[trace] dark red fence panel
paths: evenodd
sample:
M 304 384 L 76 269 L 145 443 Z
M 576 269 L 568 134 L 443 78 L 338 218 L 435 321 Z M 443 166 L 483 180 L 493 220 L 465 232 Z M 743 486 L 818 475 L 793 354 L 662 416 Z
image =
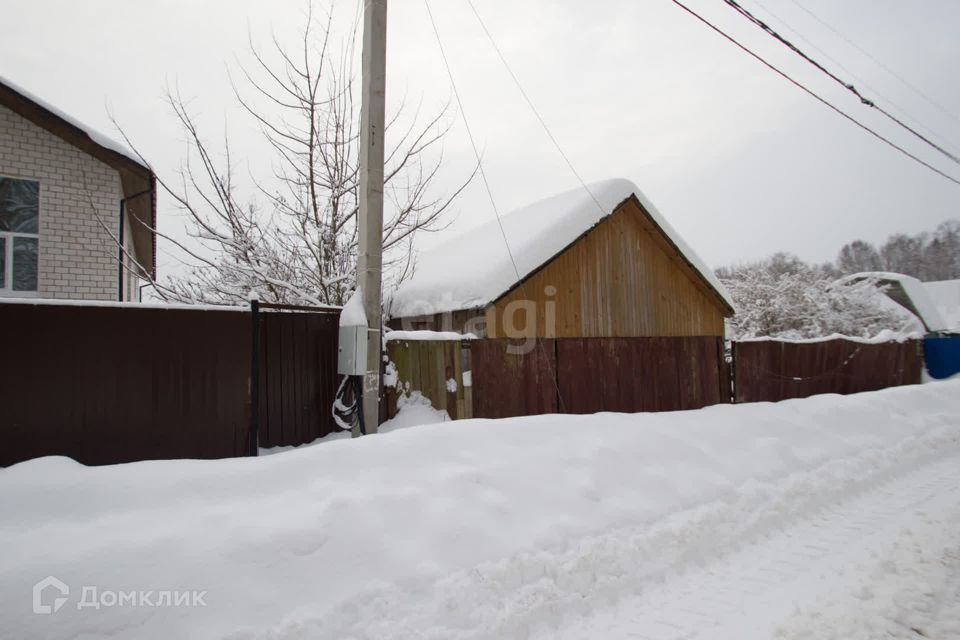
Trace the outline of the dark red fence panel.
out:
M 540 341 L 525 355 L 511 355 L 506 348 L 512 344 L 506 340 L 471 340 L 472 373 L 474 417 L 488 418 L 560 412 L 580 414 L 604 411 L 627 412 L 684 410 L 730 401 L 729 382 L 723 356 L 722 340 L 716 337 L 660 337 L 656 338 L 562 338 Z
M 537 339 L 524 348 L 521 343 L 507 339 L 471 340 L 473 417 L 494 418 L 554 413 L 558 412 L 557 389 L 554 376 L 556 371 L 556 339 Z
M 558 379 L 562 412 L 580 414 L 604 411 L 629 412 L 688 410 L 729 401 L 729 392 L 725 390 L 722 344 L 717 337 L 657 337 L 653 338 L 590 338 L 557 340 Z
M 715 337 L 564 338 L 540 341 L 520 355 L 509 353 L 510 340 L 471 340 L 474 417 L 491 418 L 559 412 L 581 414 L 604 411 L 627 412 L 666 411 L 695 409 L 719 403 L 773 401 L 829 393 L 849 394 L 920 382 L 923 364 L 920 343 L 916 341 L 871 344 L 842 340 L 802 343 L 768 341 L 733 343 L 733 365 L 727 364 L 722 339 Z
M 331 413 L 338 382 L 337 366 L 338 326 L 339 313 L 308 313 L 292 311 L 265 311 L 260 314 L 261 340 L 259 439 L 261 447 L 287 446 L 303 444 L 337 430 Z
M 142 307 L 0 304 L 0 331 L 4 337 L 4 365 L 0 370 L 0 466 L 44 455 L 66 455 L 89 465 L 164 458 L 215 458 L 245 455 L 249 433 L 250 315 L 239 311 L 164 309 Z
M 0 378 L 0 467 L 46 455 L 66 455 L 86 464 L 108 464 L 150 459 L 217 458 L 248 455 L 250 432 L 250 396 L 253 328 L 250 311 L 224 309 L 114 305 L 0 303 L 0 331 L 6 338 Z M 330 432 L 334 428 L 330 411 L 339 378 L 336 373 L 338 312 L 269 312 L 260 314 L 260 447 L 302 444 Z
M 920 343 L 916 341 L 869 344 L 840 339 L 818 342 L 796 343 L 777 341 L 759 341 L 737 342 L 733 344 L 735 402 L 777 401 L 790 398 L 800 398 L 827 393 L 849 394 L 920 382 L 923 364 Z

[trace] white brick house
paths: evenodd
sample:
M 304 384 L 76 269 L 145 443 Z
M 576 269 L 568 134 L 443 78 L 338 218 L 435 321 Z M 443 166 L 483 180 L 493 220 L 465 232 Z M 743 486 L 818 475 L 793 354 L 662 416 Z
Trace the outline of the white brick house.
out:
M 0 297 L 26 297 L 91 300 L 138 300 L 139 279 L 155 274 L 156 180 L 151 170 L 130 151 L 90 129 L 0 77 Z

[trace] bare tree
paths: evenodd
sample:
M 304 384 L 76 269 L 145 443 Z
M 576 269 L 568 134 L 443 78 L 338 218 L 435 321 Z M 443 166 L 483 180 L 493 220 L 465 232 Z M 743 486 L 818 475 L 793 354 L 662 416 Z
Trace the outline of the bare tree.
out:
M 161 295 L 182 300 L 229 303 L 243 301 L 254 291 L 264 300 L 295 304 L 342 304 L 353 287 L 357 250 L 359 109 L 354 82 L 359 12 L 354 18 L 345 40 L 334 35 L 332 10 L 319 17 L 311 5 L 299 41 L 291 48 L 273 36 L 268 55 L 250 42 L 251 63 L 231 79 L 239 106 L 259 127 L 275 158 L 274 175 L 252 179 L 263 205 L 244 200 L 238 195 L 236 169 L 228 140 L 216 152 L 207 143 L 180 92 L 168 90 L 168 101 L 185 134 L 190 149 L 176 182 L 158 180 L 187 216 L 188 228 L 200 249 L 174 243 L 189 256 L 189 273 L 162 286 Z M 387 281 L 404 279 L 413 267 L 412 241 L 418 232 L 436 231 L 446 226 L 444 214 L 476 173 L 476 169 L 446 195 L 435 195 L 435 183 L 443 162 L 442 140 L 452 124 L 447 107 L 424 119 L 418 107 L 408 114 L 403 101 L 387 123 L 383 246 Z
M 884 269 L 883 259 L 875 247 L 870 243 L 860 240 L 856 240 L 842 247 L 836 262 L 837 269 L 844 274 L 850 274 L 862 272 L 880 271 Z
M 928 234 L 911 235 L 900 233 L 890 236 L 879 250 L 882 258 L 884 269 L 891 272 L 906 274 L 922 280 L 927 280 L 929 275 L 926 266 L 926 247 L 929 241 Z
M 943 280 L 960 278 L 960 220 L 948 220 L 938 226 L 926 250 L 926 265 L 930 272 L 929 280 Z
M 887 271 L 906 274 L 924 281 L 952 279 L 960 276 L 960 220 L 949 220 L 940 224 L 933 233 L 922 232 L 914 235 L 899 233 L 891 235 L 878 250 L 871 244 L 859 240 L 845 245 L 838 256 L 836 267 L 839 273 L 846 274 L 867 271 Z

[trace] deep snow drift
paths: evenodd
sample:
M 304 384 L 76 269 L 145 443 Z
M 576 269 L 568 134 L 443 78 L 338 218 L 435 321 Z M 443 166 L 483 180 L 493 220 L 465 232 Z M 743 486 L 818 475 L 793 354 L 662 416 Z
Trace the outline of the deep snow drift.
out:
M 519 637 L 560 632 L 572 616 L 587 616 L 742 545 L 888 480 L 960 455 L 960 380 L 845 397 L 825 396 L 779 403 L 725 406 L 668 414 L 546 416 L 496 421 L 474 420 L 403 429 L 388 435 L 338 441 L 258 459 L 148 462 L 90 469 L 63 458 L 47 458 L 0 470 L 0 550 L 0 628 L 11 638 L 98 638 L 106 636 L 160 638 L 384 638 Z M 71 588 L 63 607 L 53 614 L 33 614 L 31 596 L 34 583 L 53 575 Z M 146 603 L 78 608 L 85 586 L 112 593 L 152 592 Z M 161 592 L 206 592 L 201 606 L 155 606 Z

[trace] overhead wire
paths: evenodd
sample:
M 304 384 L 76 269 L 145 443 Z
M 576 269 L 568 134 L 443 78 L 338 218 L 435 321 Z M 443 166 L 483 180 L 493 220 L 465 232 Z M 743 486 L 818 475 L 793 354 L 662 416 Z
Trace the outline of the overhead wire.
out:
M 933 172 L 960 186 L 960 181 L 917 156 L 840 109 L 757 54 L 678 0 L 671 1 L 776 73 L 859 128 Z M 473 153 L 478 163 L 478 169 L 515 273 L 519 282 L 521 278 L 519 269 L 505 231 L 482 161 L 472 130 L 469 123 L 437 25 L 428 0 L 424 0 L 425 5 L 447 74 L 466 129 Z M 466 0 L 485 35 L 522 96 L 564 162 L 599 209 L 603 208 L 572 163 L 529 96 L 513 69 L 500 49 L 472 0 Z M 867 105 L 880 109 L 852 86 L 845 83 L 783 39 L 776 36 L 798 53 L 853 92 Z M 883 113 L 894 120 L 955 161 L 959 160 L 889 114 Z M 556 377 L 552 374 L 561 410 L 563 410 L 563 401 Z M 723 0 L 729 4 L 738 4 L 732 0 Z M 847 361 L 856 356 L 858 349 Z M 542 343 L 538 342 L 542 351 Z M 846 365 L 845 361 L 840 368 Z
M 758 6 L 767 14 L 777 21 L 788 31 L 792 33 L 800 40 L 804 42 L 821 56 L 829 61 L 836 67 L 855 80 L 869 91 L 875 94 L 909 120 L 913 121 L 917 126 L 942 140 L 950 140 L 950 136 L 946 136 L 921 121 L 916 116 L 909 113 L 907 109 L 897 102 L 882 93 L 866 82 L 842 63 L 796 29 L 790 26 L 786 20 L 771 9 L 765 3 L 758 0 L 752 0 L 752 4 Z
M 461 116 L 463 120 L 470 144 L 475 158 L 478 164 L 478 169 L 484 188 L 492 209 L 512 266 L 518 282 L 522 291 L 525 285 L 512 249 L 509 242 L 492 190 L 483 165 L 482 158 L 475 140 L 454 76 L 436 21 L 430 6 L 429 0 L 424 0 L 424 2 L 445 69 Z M 555 388 L 560 410 L 564 411 L 564 403 L 557 379 L 555 368 L 548 356 L 541 340 L 534 338 L 551 371 L 551 378 Z
M 933 141 L 879 105 L 873 100 L 865 96 L 851 83 L 842 79 L 780 34 L 764 21 L 734 0 L 722 0 L 732 9 L 823 73 L 857 97 L 862 104 L 877 111 L 922 141 L 954 162 L 960 165 L 960 158 L 937 143 Z
M 601 213 L 606 213 L 603 208 L 572 163 L 525 90 L 522 84 L 503 54 L 476 8 L 472 0 L 466 0 L 485 35 L 525 101 L 559 154 L 582 187 L 588 194 Z
M 729 41 L 740 49 L 783 78 L 859 128 L 921 165 L 960 187 L 960 180 L 946 173 L 870 127 L 831 103 L 753 51 L 679 0 L 669 0 L 702 23 Z
M 789 0 L 796 6 L 838 37 L 900 82 L 905 86 L 944 114 L 956 121 L 960 122 L 960 118 L 957 114 L 952 112 L 887 65 L 878 58 L 849 38 L 818 15 L 802 4 L 797 0 Z
M 960 185 L 960 180 L 941 170 L 837 107 L 757 54 L 678 0 L 670 0 L 763 64 L 808 94 L 858 127 L 909 158 L 951 182 Z M 472 0 L 466 0 L 492 47 L 526 102 L 558 152 L 573 174 L 601 210 L 601 206 L 573 165 L 525 90 L 516 74 L 500 49 Z M 957 157 L 945 150 L 941 150 L 954 161 L 960 161 Z M 847 84 L 836 78 L 846 88 Z M 887 115 L 895 120 L 894 116 Z

